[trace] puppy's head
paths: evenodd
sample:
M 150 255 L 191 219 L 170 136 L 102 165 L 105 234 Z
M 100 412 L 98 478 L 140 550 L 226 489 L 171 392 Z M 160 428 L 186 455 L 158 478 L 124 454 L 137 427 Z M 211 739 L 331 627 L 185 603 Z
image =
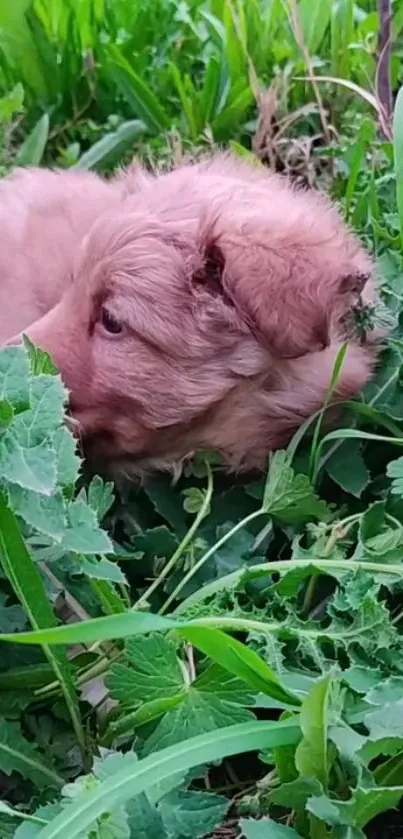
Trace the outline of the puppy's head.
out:
M 356 290 L 354 276 L 322 273 L 313 256 L 297 249 L 270 250 L 255 231 L 243 230 L 239 236 L 228 235 L 218 215 L 203 222 L 196 234 L 175 228 L 153 216 L 133 213 L 99 218 L 84 242 L 78 259 L 73 284 L 60 303 L 27 331 L 30 338 L 51 354 L 71 394 L 71 407 L 86 449 L 101 470 L 105 461 L 124 462 L 133 458 L 160 461 L 180 458 L 195 448 L 222 448 L 231 457 L 231 451 L 244 450 L 239 460 L 247 460 L 248 445 L 256 445 L 264 418 L 257 415 L 252 390 L 268 386 L 279 362 L 326 348 Z M 326 388 L 322 384 L 319 396 L 319 408 Z
M 205 231 L 197 239 L 176 233 L 150 216 L 117 214 L 98 221 L 85 241 L 76 266 L 74 282 L 59 304 L 27 330 L 30 339 L 50 353 L 70 391 L 71 411 L 77 422 L 84 444 L 107 459 L 161 455 L 158 432 L 177 449 L 176 428 L 186 429 L 199 417 L 208 413 L 243 378 L 253 377 L 262 372 L 268 363 L 268 353 L 254 338 L 221 288 L 222 255 Z

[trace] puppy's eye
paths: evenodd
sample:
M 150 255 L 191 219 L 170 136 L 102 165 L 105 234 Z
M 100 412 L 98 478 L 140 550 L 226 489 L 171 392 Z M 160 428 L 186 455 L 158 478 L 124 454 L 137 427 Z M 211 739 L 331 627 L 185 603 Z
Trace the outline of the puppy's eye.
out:
M 107 308 L 103 306 L 100 313 L 100 322 L 104 330 L 108 333 L 114 335 L 120 335 L 123 331 L 123 324 L 118 320 L 109 312 Z

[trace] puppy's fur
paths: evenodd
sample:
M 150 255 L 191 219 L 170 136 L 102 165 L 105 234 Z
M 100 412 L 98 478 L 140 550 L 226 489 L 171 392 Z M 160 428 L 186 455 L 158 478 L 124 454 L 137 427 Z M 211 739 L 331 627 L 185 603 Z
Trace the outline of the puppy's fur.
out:
M 227 156 L 220 156 L 155 177 L 129 174 L 109 189 L 121 191 L 112 202 L 106 192 L 86 210 L 84 190 L 77 209 L 86 216 L 74 240 L 69 227 L 59 267 L 69 263 L 76 242 L 88 225 L 89 216 L 99 215 L 78 251 L 73 281 L 58 304 L 53 306 L 63 283 L 56 282 L 43 307 L 50 310 L 27 330 L 29 337 L 51 353 L 71 392 L 71 409 L 79 424 L 86 449 L 99 468 L 108 463 L 128 470 L 169 465 L 197 449 L 219 449 L 233 470 L 263 468 L 269 451 L 285 444 L 295 429 L 323 404 L 337 353 L 348 335 L 346 319 L 362 293 L 364 301 L 376 300 L 372 263 L 333 208 L 319 193 L 294 191 L 287 181 Z M 370 336 L 364 344 L 352 337 L 337 388 L 337 399 L 351 398 L 369 379 L 376 356 L 376 343 Z M 38 253 L 29 249 L 27 285 L 40 270 L 45 286 L 54 282 Z M 38 227 L 36 248 L 44 251 Z
M 118 176 L 108 182 L 91 173 L 76 171 L 54 171 L 43 169 L 17 169 L 8 177 L 0 181 L 0 343 L 27 327 L 57 304 L 72 281 L 75 256 L 82 240 L 94 222 L 104 212 L 123 203 L 125 197 L 135 188 L 136 176 L 134 168 L 128 177 Z

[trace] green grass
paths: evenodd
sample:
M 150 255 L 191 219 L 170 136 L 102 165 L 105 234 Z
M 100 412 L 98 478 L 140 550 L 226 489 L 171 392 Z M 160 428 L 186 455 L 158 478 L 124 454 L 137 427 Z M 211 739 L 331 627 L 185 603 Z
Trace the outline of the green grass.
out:
M 397 808 L 403 796 L 403 317 L 403 99 L 397 94 L 393 124 L 380 131 L 380 104 L 376 96 L 378 19 L 375 2 L 341 0 L 127 0 L 0 0 L 0 170 L 3 175 L 15 165 L 54 165 L 108 171 L 136 156 L 160 163 L 219 144 L 327 190 L 379 263 L 385 309 L 372 315 L 395 323 L 376 375 L 360 398 L 348 404 L 338 430 L 324 431 L 322 411 L 295 435 L 287 450 L 272 455 L 267 474 L 259 481 L 226 479 L 213 456 L 196 456 L 174 485 L 164 474 L 150 477 L 122 503 L 99 477 L 84 486 L 73 440 L 63 424 L 65 394 L 49 359 L 33 347 L 0 349 L 0 837 L 20 839 L 200 839 L 225 824 L 228 836 L 250 839 L 359 839 L 403 834 L 403 818 Z M 391 86 L 396 94 L 402 79 L 403 2 L 394 0 Z M 25 423 L 35 423 L 35 447 L 26 444 Z M 329 402 L 343 359 L 341 350 L 329 387 Z M 58 626 L 66 612 L 76 621 Z M 35 411 L 44 398 L 49 410 Z

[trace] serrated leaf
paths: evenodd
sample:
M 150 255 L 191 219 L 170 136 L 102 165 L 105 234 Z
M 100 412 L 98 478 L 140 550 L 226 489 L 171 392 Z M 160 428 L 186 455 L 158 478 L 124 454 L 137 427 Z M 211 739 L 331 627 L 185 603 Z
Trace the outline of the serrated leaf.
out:
M 341 825 L 350 825 L 351 821 L 343 811 L 328 796 L 324 794 L 320 796 L 313 796 L 309 798 L 306 804 L 306 809 L 319 819 L 334 827 Z
M 305 810 L 307 800 L 312 796 L 320 796 L 323 792 L 323 788 L 317 778 L 313 777 L 301 777 L 293 781 L 283 784 L 277 789 L 272 790 L 270 794 L 270 800 L 273 804 L 300 812 Z
M 77 442 L 66 427 L 62 427 L 57 429 L 53 437 L 53 447 L 55 451 L 56 458 L 57 480 L 58 484 L 63 487 L 73 486 L 77 480 L 81 463 L 81 459 L 77 454 Z
M 146 794 L 142 793 L 129 801 L 126 809 L 128 817 L 128 823 L 131 830 L 131 836 L 135 836 L 138 839 L 167 839 L 161 815 L 155 806 L 151 804 Z
M 22 347 L 12 346 L 2 348 L 0 352 L 0 398 L 15 406 L 28 406 L 30 401 L 29 382 L 29 363 L 27 355 Z
M 104 482 L 100 476 L 95 475 L 92 479 L 87 489 L 87 500 L 89 505 L 95 513 L 98 521 L 102 521 L 105 516 L 112 506 L 114 502 L 114 486 L 112 482 Z
M 300 835 L 291 827 L 284 825 L 278 823 L 269 818 L 264 817 L 260 819 L 241 819 L 239 825 L 245 839 L 301 839 Z
M 403 457 L 399 457 L 399 458 L 390 462 L 387 466 L 386 472 L 388 477 L 392 478 L 391 492 L 396 495 L 403 496 Z
M 181 790 L 174 790 L 162 799 L 158 808 L 168 837 L 175 839 L 182 837 L 189 839 L 200 839 L 213 831 L 221 822 L 230 804 L 229 800 L 221 796 L 210 793 Z
M 113 553 L 113 547 L 108 535 L 99 527 L 95 513 L 82 499 L 78 498 L 70 503 L 67 509 L 67 526 L 62 543 L 63 548 L 67 551 L 83 554 L 92 554 Z
M 136 707 L 142 703 L 174 696 L 182 693 L 185 689 L 183 674 L 176 655 L 174 646 L 161 635 L 153 634 L 146 638 L 142 637 L 133 638 L 128 641 L 125 648 L 125 654 L 130 666 L 126 666 L 119 664 L 112 665 L 106 683 L 112 698 L 120 701 L 126 707 Z
M 212 694 L 199 692 L 190 685 L 183 701 L 177 706 L 166 713 L 147 740 L 142 754 L 146 756 L 188 739 L 189 737 L 210 732 L 227 726 L 230 719 L 232 724 L 248 722 L 254 719 L 253 714 L 241 707 L 224 701 Z
M 378 682 L 379 683 L 371 687 L 365 695 L 365 701 L 374 705 L 384 705 L 398 701 L 403 697 L 403 676 L 393 676 Z
M 272 457 L 263 496 L 263 508 L 265 512 L 285 522 L 293 524 L 300 523 L 314 519 L 327 520 L 331 517 L 331 513 L 325 502 L 320 500 L 313 489 L 307 476 L 301 473 L 297 475 L 291 466 L 291 458 L 287 451 L 279 450 Z
M 41 374 L 30 379 L 30 408 L 16 416 L 12 425 L 12 432 L 22 446 L 31 447 L 37 445 L 54 433 L 61 424 L 64 416 L 64 405 L 66 397 L 66 391 L 59 376 Z
M 28 336 L 24 334 L 23 337 L 23 342 L 28 355 L 31 372 L 35 376 L 42 374 L 57 375 L 59 374 L 50 356 L 41 348 L 37 346 L 30 340 Z
M 50 495 L 56 484 L 56 454 L 46 441 L 30 448 L 22 447 L 17 438 L 9 432 L 0 445 L 0 476 L 4 479 L 25 489 L 34 491 L 46 495 Z
M 403 698 L 395 702 L 390 702 L 375 710 L 368 713 L 365 717 L 365 722 L 370 734 L 370 739 L 375 740 L 383 738 L 403 738 Z
M 80 558 L 80 565 L 78 570 L 80 570 L 87 576 L 92 579 L 102 580 L 121 585 L 128 585 L 128 582 L 124 574 L 117 563 L 118 562 L 113 562 L 105 557 L 98 559 L 94 557 L 85 557 Z
M 215 663 L 213 663 L 202 672 L 197 678 L 194 684 L 198 690 L 210 692 L 222 699 L 231 703 L 248 705 L 252 703 L 255 693 L 247 684 Z
M 63 784 L 63 780 L 49 765 L 49 758 L 44 759 L 36 746 L 25 739 L 22 734 L 18 723 L 10 722 L 0 718 L 0 770 L 9 776 L 14 770 L 33 783 L 39 790 L 48 787 L 59 790 Z
M 54 492 L 51 496 L 41 495 L 35 492 L 16 485 L 9 485 L 8 490 L 8 494 L 11 505 L 20 518 L 33 527 L 36 531 L 51 537 L 58 542 L 61 542 L 66 526 L 66 515 L 64 501 L 61 492 Z

